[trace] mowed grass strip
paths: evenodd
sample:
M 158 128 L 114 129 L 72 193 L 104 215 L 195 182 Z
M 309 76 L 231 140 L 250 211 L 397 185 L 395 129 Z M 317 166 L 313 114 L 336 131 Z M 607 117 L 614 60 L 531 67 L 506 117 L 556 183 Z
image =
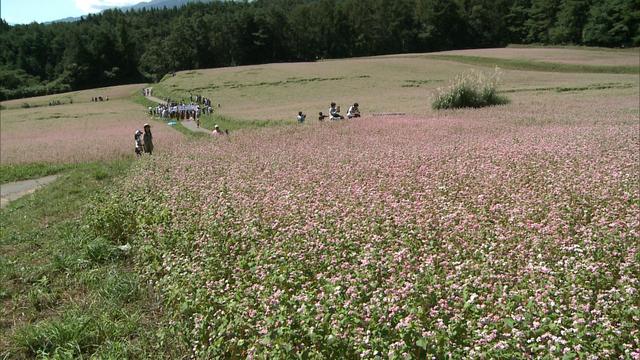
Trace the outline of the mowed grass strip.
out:
M 504 69 L 528 71 L 553 72 L 576 73 L 597 73 L 620 74 L 638 74 L 640 71 L 640 67 L 636 66 L 616 66 L 557 63 L 529 60 L 496 58 L 475 56 L 457 55 L 425 55 L 426 58 L 438 60 L 453 61 L 472 65 L 483 66 L 500 67 Z
M 77 358 L 94 356 L 98 358 L 147 358 L 159 353 L 172 353 L 156 335 L 160 333 L 160 309 L 155 299 L 134 270 L 129 251 L 123 251 L 110 239 L 93 236 L 83 217 L 92 196 L 109 191 L 119 177 L 129 173 L 133 161 L 126 160 L 78 165 L 49 186 L 16 201 L 0 211 L 0 299 L 2 306 L 0 313 L 0 358 Z

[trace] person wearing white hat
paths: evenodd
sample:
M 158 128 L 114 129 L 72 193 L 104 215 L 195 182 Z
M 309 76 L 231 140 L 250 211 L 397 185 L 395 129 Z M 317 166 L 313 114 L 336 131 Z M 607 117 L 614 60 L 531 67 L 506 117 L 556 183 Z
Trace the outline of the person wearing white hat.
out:
M 214 129 L 212 133 L 212 135 L 222 135 L 224 134 L 220 129 L 218 125 L 216 124 L 214 127 Z

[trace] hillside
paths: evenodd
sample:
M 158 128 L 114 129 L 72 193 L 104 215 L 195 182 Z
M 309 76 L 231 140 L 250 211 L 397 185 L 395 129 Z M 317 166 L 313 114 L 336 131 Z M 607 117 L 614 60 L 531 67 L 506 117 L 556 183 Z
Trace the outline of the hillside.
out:
M 320 111 L 326 112 L 330 102 L 335 101 L 345 109 L 356 101 L 367 114 L 395 112 L 424 115 L 431 113 L 430 104 L 431 97 L 436 88 L 446 86 L 452 77 L 469 69 L 492 72 L 495 66 L 501 66 L 503 74 L 500 90 L 506 92 L 517 101 L 529 99 L 534 94 L 552 94 L 562 90 L 591 91 L 595 88 L 637 90 L 637 66 L 626 65 L 636 63 L 640 50 L 612 51 L 603 49 L 523 48 L 475 49 L 456 54 L 448 52 L 398 55 L 299 63 L 274 64 L 184 71 L 164 78 L 155 88 L 156 94 L 188 101 L 189 94 L 205 96 L 222 105 L 221 114 L 238 119 L 280 120 L 292 118 L 300 110 L 313 117 Z M 629 70 L 627 74 L 614 73 L 620 70 Z M 530 60 L 522 60 L 523 55 Z
M 82 21 L 46 25 L 38 24 L 11 26 L 3 22 L 0 34 L 0 99 L 19 98 L 74 90 L 144 81 L 156 81 L 166 74 L 176 71 L 283 62 L 299 62 L 389 54 L 418 53 L 469 48 L 499 47 L 511 43 L 573 44 L 594 46 L 627 47 L 640 45 L 640 19 L 633 2 L 614 0 L 595 2 L 584 0 L 567 2 L 502 0 L 493 2 L 481 0 L 441 0 L 437 1 L 405 0 L 372 2 L 360 0 L 335 0 L 217 1 L 208 3 L 194 2 L 178 8 L 169 7 L 177 2 L 165 0 L 149 3 L 140 3 L 133 8 L 155 6 L 163 9 L 151 11 L 137 11 L 107 10 L 100 14 L 88 16 Z
M 297 62 L 182 71 L 155 84 L 133 84 L 2 102 L 0 125 L 0 184 L 57 174 L 55 182 L 0 208 L 0 358 L 210 359 L 227 358 L 284 359 L 408 359 L 633 358 L 638 356 L 638 320 L 640 202 L 637 64 L 637 50 L 534 47 L 393 55 L 311 62 Z M 499 106 L 432 111 L 430 94 L 457 74 L 471 70 L 493 72 L 495 64 L 503 67 L 499 91 L 511 101 Z M 218 124 L 230 134 L 191 133 L 181 122 L 150 115 L 141 90 L 150 86 L 159 97 L 185 98 L 197 94 L 212 98 L 215 114 L 201 116 L 203 129 Z M 361 103 L 362 118 L 319 122 L 312 114 L 327 110 L 328 102 Z M 134 155 L 134 131 L 147 122 L 151 125 L 153 154 Z M 294 119 L 300 109 L 310 114 L 303 124 Z M 94 96 L 109 96 L 109 101 L 91 101 Z

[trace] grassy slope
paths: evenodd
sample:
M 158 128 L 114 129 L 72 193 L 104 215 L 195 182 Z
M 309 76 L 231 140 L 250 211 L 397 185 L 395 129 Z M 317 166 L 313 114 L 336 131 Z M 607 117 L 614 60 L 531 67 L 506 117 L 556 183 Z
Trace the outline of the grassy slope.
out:
M 240 119 L 220 114 L 214 107 L 214 113 L 210 115 L 201 114 L 201 127 L 211 130 L 217 125 L 224 130 L 235 131 L 243 129 L 251 129 L 295 124 L 295 120 L 272 120 L 268 121 L 252 119 Z M 157 97 L 164 98 L 171 98 L 177 101 L 189 102 L 189 92 L 181 91 L 169 91 L 160 84 L 154 85 L 154 93 Z M 207 134 L 201 133 L 194 133 L 187 129 L 178 122 L 176 128 L 178 131 L 198 137 L 207 136 Z M 135 101 L 146 106 L 154 106 L 157 104 L 141 96 L 139 96 Z
M 434 54 L 408 54 L 367 58 L 336 60 L 308 63 L 273 64 L 228 68 L 185 71 L 164 79 L 154 87 L 158 94 L 188 101 L 190 93 L 203 95 L 222 105 L 220 114 L 235 121 L 275 120 L 293 122 L 298 111 L 306 112 L 308 120 L 315 120 L 319 111 L 327 112 L 329 102 L 336 101 L 345 113 L 349 104 L 358 101 L 363 114 L 398 112 L 422 115 L 433 115 L 429 105 L 434 90 L 444 85 L 457 74 L 472 68 L 486 71 L 489 66 L 495 66 L 493 59 L 480 61 L 471 64 L 431 57 Z M 611 70 L 605 65 L 580 65 L 560 63 L 549 65 L 527 62 L 516 58 L 503 60 L 514 67 L 505 69 L 501 89 L 536 89 L 583 88 L 595 92 L 605 84 L 609 87 L 628 87 L 637 85 L 637 77 L 630 74 L 586 73 L 573 71 Z M 562 51 L 551 51 L 553 57 L 562 62 Z M 585 55 L 577 58 L 581 61 L 587 61 L 589 52 L 584 50 Z M 571 56 L 567 55 L 567 59 L 575 59 L 577 50 L 572 49 Z M 481 49 L 482 53 L 491 53 L 491 49 Z
M 4 163 L 0 164 L 0 184 L 16 181 L 39 178 L 44 176 L 56 174 L 68 170 L 80 168 L 87 164 L 69 163 L 64 162 L 58 163 L 40 162 L 21 164 Z M 142 96 L 138 91 L 134 91 L 132 96 L 132 86 L 128 85 L 123 89 L 120 87 L 102 89 L 105 93 L 120 94 L 109 103 L 114 104 L 118 104 L 118 100 L 130 99 L 134 102 L 146 106 L 154 104 Z M 69 111 L 66 106 L 55 107 L 58 114 L 64 113 L 69 118 L 74 119 L 78 114 Z M 142 114 L 142 109 L 133 115 L 140 119 L 138 126 L 141 127 L 144 122 L 149 120 Z M 192 132 L 182 126 L 177 126 L 176 129 L 185 135 L 190 136 L 195 136 Z M 85 97 L 98 90 L 86 90 L 78 93 L 77 96 Z M 131 117 L 131 113 L 122 111 L 115 116 L 123 118 Z M 14 124 L 3 123 L 2 131 L 7 131 Z M 25 120 L 20 120 L 21 126 L 24 126 Z M 28 102 L 36 98 L 23 99 Z M 158 125 L 165 126 L 163 122 L 158 122 Z M 121 93 L 126 90 L 126 95 Z M 5 118 L 4 121 L 12 121 Z M 130 152 L 128 146 L 126 152 Z M 45 110 L 54 109 L 54 108 L 48 108 Z M 114 155 L 113 157 L 123 157 Z M 118 109 L 114 109 L 113 111 L 118 111 Z M 28 120 L 28 116 L 24 117 Z
M 0 184 L 11 182 L 42 177 L 55 174 L 72 168 L 78 165 L 73 164 L 60 164 L 38 163 L 33 163 L 29 164 L 4 164 L 0 165 Z
M 95 203 L 94 196 L 106 194 L 117 181 L 131 171 L 132 157 L 126 159 L 72 164 L 31 163 L 27 164 L 1 164 L 0 169 L 0 183 L 39 177 L 61 172 L 61 178 L 52 184 L 32 194 L 12 202 L 7 208 L 0 210 L 0 300 L 2 304 L 0 315 L 0 358 L 32 358 L 37 357 L 72 358 L 92 356 L 100 358 L 149 358 L 164 354 L 167 358 L 178 357 L 183 351 L 168 347 L 163 335 L 161 327 L 161 313 L 157 300 L 145 284 L 140 282 L 128 254 L 107 239 L 94 237 L 87 224 L 86 212 L 88 207 Z M 95 89 L 94 91 L 116 94 L 116 98 L 131 98 L 131 89 Z M 87 92 L 75 96 L 85 97 Z
M 130 171 L 130 162 L 81 164 L 57 170 L 41 164 L 18 167 L 8 172 L 6 178 L 35 177 L 55 171 L 67 170 L 61 179 L 52 185 L 14 203 L 0 213 L 0 298 L 3 302 L 0 338 L 0 358 L 28 358 L 36 355 L 69 353 L 70 357 L 93 354 L 99 357 L 155 357 L 162 352 L 167 358 L 180 353 L 171 339 L 164 338 L 157 320 L 157 304 L 132 270 L 131 261 L 110 242 L 92 237 L 83 226 L 82 214 L 92 195 L 105 191 L 116 179 Z M 231 119 L 227 125 L 221 117 L 204 118 L 204 125 L 211 126 L 214 121 L 224 128 L 242 121 L 238 128 L 261 126 L 263 121 L 238 119 L 285 119 L 292 124 L 296 109 L 304 110 L 312 120 L 314 111 L 324 111 L 328 101 L 337 100 L 345 107 L 347 101 L 366 99 L 365 112 L 388 111 L 428 111 L 428 92 L 468 66 L 430 59 L 406 59 L 392 60 L 380 58 L 333 61 L 310 64 L 284 64 L 185 72 L 162 82 L 157 90 L 172 89 L 167 93 L 188 96 L 189 91 L 204 94 L 223 104 L 222 112 Z M 531 87 L 588 86 L 594 83 L 625 82 L 629 76 L 602 74 L 581 75 L 573 74 L 530 74 L 526 72 L 507 72 L 506 87 Z M 136 102 L 148 106 L 147 100 L 136 94 Z M 7 166 L 1 169 L 4 180 Z M 529 94 L 515 101 L 515 106 Z M 630 89 L 618 89 L 626 94 Z
M 455 55 L 430 55 L 427 57 L 437 60 L 446 60 L 458 62 L 466 64 L 492 67 L 497 66 L 504 69 L 528 71 L 554 72 L 571 73 L 596 73 L 619 74 L 637 74 L 640 70 L 639 66 L 619 66 L 597 65 L 558 63 L 516 59 L 505 59 L 475 56 Z
M 63 104 L 76 103 L 91 103 L 91 98 L 100 96 L 105 97 L 109 97 L 110 100 L 123 99 L 129 98 L 132 92 L 137 92 L 145 86 L 145 84 L 131 84 L 129 85 L 124 85 L 93 89 L 76 91 L 52 95 L 43 96 L 21 99 L 9 100 L 0 103 L 4 109 L 9 109 L 25 107 L 27 105 L 30 107 L 37 107 L 48 106 L 49 102 L 54 101 L 58 101 Z
M 37 355 L 65 355 L 69 357 L 96 355 L 103 357 L 120 358 L 134 356 L 143 357 L 156 350 L 154 336 L 159 314 L 155 301 L 133 271 L 127 254 L 107 240 L 91 236 L 82 217 L 92 196 L 104 192 L 130 169 L 131 161 L 117 161 L 110 163 L 82 164 L 67 172 L 58 181 L 34 194 L 18 200 L 0 212 L 0 298 L 3 302 L 0 328 L 0 358 L 31 358 Z

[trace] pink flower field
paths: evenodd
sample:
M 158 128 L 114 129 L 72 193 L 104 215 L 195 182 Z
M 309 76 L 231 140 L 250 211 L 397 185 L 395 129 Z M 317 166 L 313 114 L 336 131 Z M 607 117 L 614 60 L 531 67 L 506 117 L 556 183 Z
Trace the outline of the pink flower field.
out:
M 97 104 L 77 104 L 40 108 L 3 110 L 0 135 L 0 163 L 5 164 L 20 164 L 38 162 L 65 163 L 76 163 L 100 160 L 107 160 L 123 156 L 131 156 L 134 152 L 134 133 L 136 129 L 142 129 L 143 124 L 150 121 L 140 106 L 126 101 L 111 101 Z M 164 151 L 182 138 L 181 134 L 162 123 L 152 123 L 154 140 L 157 150 Z
M 170 328 L 188 344 L 193 358 L 366 358 L 419 359 L 434 358 L 621 358 L 640 358 L 640 247 L 640 163 L 637 103 L 632 99 L 593 99 L 518 109 L 519 105 L 443 113 L 434 117 L 367 117 L 358 120 L 242 133 L 185 148 L 172 155 L 144 160 L 122 190 L 93 211 L 97 232 L 132 243 L 147 280 L 161 293 L 167 308 L 176 314 Z

